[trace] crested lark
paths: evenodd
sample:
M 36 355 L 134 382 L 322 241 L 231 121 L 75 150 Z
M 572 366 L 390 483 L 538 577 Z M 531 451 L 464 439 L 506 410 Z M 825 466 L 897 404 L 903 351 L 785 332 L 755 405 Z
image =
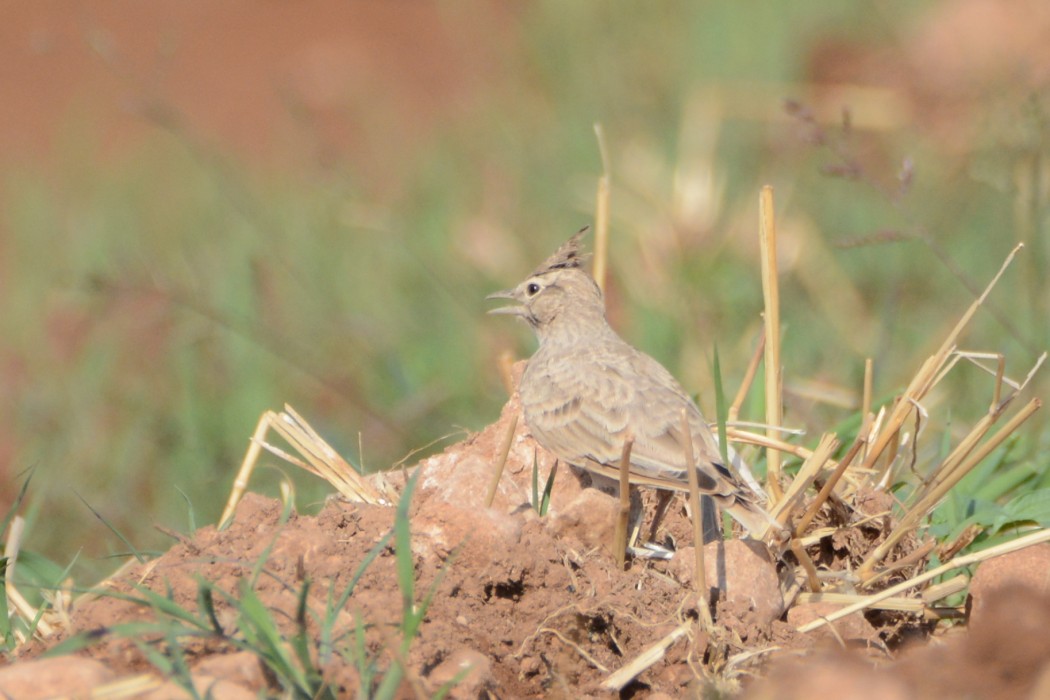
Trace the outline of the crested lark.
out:
M 724 508 L 755 537 L 762 537 L 772 520 L 755 501 L 759 498 L 722 463 L 717 443 L 695 403 L 662 365 L 626 342 L 607 324 L 603 295 L 592 277 L 584 270 L 579 242 L 586 229 L 579 231 L 517 287 L 487 297 L 513 300 L 518 304 L 494 309 L 490 313 L 516 315 L 533 328 L 540 345 L 529 361 L 518 387 L 525 421 L 536 440 L 564 462 L 610 478 L 618 478 L 621 451 L 628 434 L 635 436 L 630 463 L 630 482 L 668 491 L 689 491 L 680 415 L 683 408 L 687 410 L 700 490 Z

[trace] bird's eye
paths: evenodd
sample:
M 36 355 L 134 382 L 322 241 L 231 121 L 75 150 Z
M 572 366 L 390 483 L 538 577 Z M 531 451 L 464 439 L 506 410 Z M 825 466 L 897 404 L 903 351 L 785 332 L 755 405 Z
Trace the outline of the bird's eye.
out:
M 533 296 L 540 291 L 540 286 L 536 283 L 531 283 L 527 286 L 526 291 L 529 296 Z

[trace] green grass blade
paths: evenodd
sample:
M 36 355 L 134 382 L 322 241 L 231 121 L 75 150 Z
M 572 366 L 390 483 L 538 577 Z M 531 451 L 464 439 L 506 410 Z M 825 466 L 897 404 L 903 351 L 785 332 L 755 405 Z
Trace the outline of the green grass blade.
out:
M 411 632 L 417 628 L 419 618 L 414 596 L 414 564 L 411 550 L 410 531 L 408 512 L 412 493 L 419 475 L 418 470 L 408 481 L 397 507 L 394 529 L 396 564 L 399 587 L 401 591 L 403 607 L 402 624 L 402 648 L 411 640 Z M 404 673 L 397 655 L 373 696 L 379 700 L 387 700 L 395 696 Z
M 729 466 L 730 462 L 726 428 L 727 409 L 721 371 L 720 360 L 717 344 L 715 344 L 713 350 L 713 374 L 716 402 L 716 409 L 717 431 L 719 446 L 724 465 Z
M 22 484 L 16 497 L 0 522 L 0 534 L 5 533 L 19 510 L 26 496 L 33 473 L 33 467 L 22 473 L 26 475 L 26 477 Z
M 286 524 L 291 513 L 290 509 L 287 506 L 282 512 L 278 526 L 275 530 L 273 536 L 261 555 L 257 558 L 247 582 L 249 588 L 254 589 L 269 557 L 278 540 L 282 533 L 284 525 Z
M 468 667 L 461 670 L 451 679 L 442 685 L 435 693 L 430 700 L 443 700 L 451 691 L 458 684 L 469 674 L 472 669 Z
M 541 517 L 546 515 L 549 509 L 550 502 L 555 478 L 559 463 L 556 459 L 549 473 L 544 489 L 540 505 L 539 514 Z
M 106 526 L 116 537 L 122 541 L 139 563 L 145 563 L 146 559 L 123 534 L 95 509 L 78 493 L 74 492 L 84 505 L 94 514 L 96 518 Z
M 398 584 L 402 595 L 403 611 L 403 626 L 409 625 L 413 617 L 415 605 L 414 598 L 414 566 L 411 548 L 411 539 L 409 517 L 408 513 L 412 494 L 419 474 L 418 470 L 408 481 L 398 504 L 395 519 L 394 530 L 396 565 Z
M 324 687 L 320 670 L 315 668 L 310 651 L 311 640 L 307 625 L 308 609 L 308 596 L 311 585 L 309 580 L 305 580 L 301 586 L 297 599 L 295 619 L 296 631 L 288 641 L 298 660 L 298 665 L 303 671 L 306 686 L 315 694 Z
M 192 502 L 188 495 L 183 490 L 176 486 L 175 489 L 182 497 L 187 507 L 187 515 L 189 532 L 192 533 L 196 532 L 197 528 L 197 524 L 194 507 Z
M 359 678 L 359 684 L 357 697 L 363 698 L 372 697 L 372 693 L 376 671 L 375 663 L 370 659 L 367 651 L 365 626 L 360 615 L 354 615 L 355 621 L 353 655 Z
M 999 469 L 974 491 L 974 496 L 989 499 L 1002 499 L 1015 491 L 1027 482 L 1033 480 L 1038 474 L 1037 468 L 1030 462 L 1024 462 L 1008 467 Z
M 1040 489 L 1019 495 L 1005 505 L 993 525 L 994 532 L 999 532 L 1011 526 L 1031 524 L 1035 524 L 1044 527 L 1050 525 L 1050 489 Z
M 5 651 L 10 651 L 14 649 L 17 643 L 14 633 L 12 622 L 13 618 L 10 613 L 6 591 L 6 583 L 8 568 L 9 558 L 5 556 L 0 558 L 0 644 Z
M 376 689 L 374 695 L 366 696 L 376 700 L 392 700 L 396 695 L 404 674 L 399 660 L 395 658 L 390 668 L 389 668 Z
M 216 613 L 214 602 L 214 591 L 212 583 L 200 577 L 197 578 L 198 591 L 197 597 L 198 609 L 202 618 L 207 620 L 210 624 L 213 632 L 218 635 L 224 635 L 225 633 Z
M 394 533 L 392 529 L 384 535 L 372 548 L 366 555 L 358 567 L 343 593 L 341 595 L 337 602 L 336 609 L 342 609 L 350 598 L 358 582 L 372 563 L 382 552 L 387 546 Z
M 103 629 L 77 632 L 51 647 L 40 656 L 44 658 L 58 657 L 79 652 L 89 648 L 107 635 L 107 630 Z
M 251 588 L 242 584 L 242 592 L 237 606 L 240 614 L 239 627 L 250 649 L 259 655 L 287 689 L 305 697 L 310 697 L 308 682 L 302 670 L 289 654 L 287 648 L 283 643 L 283 638 L 270 612 Z
M 176 603 L 173 598 L 170 589 L 167 596 L 161 595 L 143 586 L 137 586 L 135 590 L 141 594 L 141 598 L 129 595 L 125 595 L 110 591 L 105 594 L 110 595 L 151 608 L 156 612 L 181 622 L 193 628 L 210 633 L 214 630 L 208 620 Z
M 139 622 L 123 623 L 109 627 L 75 633 L 47 650 L 41 656 L 47 658 L 59 657 L 81 651 L 110 636 L 129 639 L 148 637 L 165 636 L 171 630 L 180 637 L 199 637 L 204 636 L 198 630 L 180 625 L 176 622 L 168 621 L 166 622 Z
M 532 476 L 531 480 L 532 496 L 531 503 L 533 508 L 539 513 L 540 507 L 540 499 L 538 487 L 538 461 L 535 451 L 532 469 Z
M 332 636 L 333 631 L 338 614 L 345 606 L 349 600 L 360 579 L 372 563 L 386 547 L 393 535 L 393 530 L 387 532 L 365 556 L 341 595 L 333 601 L 332 594 L 332 587 L 329 588 L 328 602 L 324 621 L 321 625 L 321 631 L 319 647 L 319 657 L 322 663 L 326 663 L 333 653 L 336 641 Z
M 164 675 L 171 679 L 187 693 L 192 700 L 201 700 L 201 696 L 196 690 L 191 673 L 184 654 L 182 641 L 174 627 L 169 626 L 164 635 L 166 643 L 162 650 L 142 639 L 135 638 L 131 640 L 153 666 Z

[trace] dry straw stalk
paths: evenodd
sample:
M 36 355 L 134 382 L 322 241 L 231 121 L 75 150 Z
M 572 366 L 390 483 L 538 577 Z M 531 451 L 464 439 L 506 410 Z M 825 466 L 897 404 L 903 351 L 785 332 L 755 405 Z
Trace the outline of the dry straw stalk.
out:
M 773 188 L 767 185 L 762 188 L 760 195 L 760 244 L 762 283 L 764 300 L 765 376 L 765 394 L 767 435 L 773 437 L 782 422 L 782 386 L 778 270 L 776 244 L 776 229 L 774 211 Z M 783 497 L 780 481 L 780 452 L 775 448 L 767 448 L 767 477 L 768 487 L 774 503 Z
M 326 442 L 316 432 L 291 406 L 285 404 L 285 410 L 279 413 L 268 411 L 261 416 L 233 485 L 228 501 L 219 522 L 224 525 L 232 516 L 247 486 L 262 449 L 266 450 L 328 481 L 348 500 L 386 506 L 390 501 L 365 479 Z M 264 440 L 271 429 L 281 436 L 303 459 L 298 458 Z

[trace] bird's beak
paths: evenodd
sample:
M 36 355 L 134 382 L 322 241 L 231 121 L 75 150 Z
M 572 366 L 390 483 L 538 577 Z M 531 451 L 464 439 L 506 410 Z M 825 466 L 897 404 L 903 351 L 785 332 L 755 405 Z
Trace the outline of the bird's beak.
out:
M 488 311 L 489 314 L 522 315 L 526 309 L 522 306 L 516 304 L 492 309 Z M 496 292 L 491 294 L 486 297 L 487 300 L 498 299 L 508 299 L 513 301 L 517 301 L 513 289 L 509 289 Z

